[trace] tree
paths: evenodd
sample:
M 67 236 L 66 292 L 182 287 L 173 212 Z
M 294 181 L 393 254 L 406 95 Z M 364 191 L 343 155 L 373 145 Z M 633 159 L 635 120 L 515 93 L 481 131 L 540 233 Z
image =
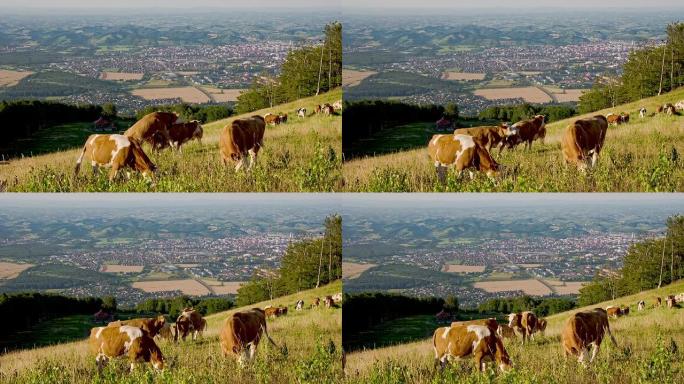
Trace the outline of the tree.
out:
M 459 309 L 459 301 L 457 297 L 453 295 L 448 295 L 444 302 L 444 310 L 447 312 L 451 313 L 452 315 L 457 313 Z
M 117 109 L 115 104 L 111 103 L 106 103 L 102 105 L 102 116 L 108 119 L 113 119 L 117 117 Z
M 115 312 L 117 309 L 117 301 L 115 297 L 113 296 L 107 296 L 102 299 L 102 309 L 109 312 Z
M 448 103 L 445 107 L 444 112 L 444 116 L 448 119 L 452 121 L 456 121 L 457 120 L 459 116 L 459 112 L 458 105 L 454 103 Z

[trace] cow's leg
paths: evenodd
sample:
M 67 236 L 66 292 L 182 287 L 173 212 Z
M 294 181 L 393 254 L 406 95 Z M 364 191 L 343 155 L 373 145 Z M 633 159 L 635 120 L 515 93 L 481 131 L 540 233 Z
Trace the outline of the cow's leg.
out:
M 443 167 L 439 162 L 435 162 L 435 167 L 439 182 L 443 184 L 446 182 L 446 167 Z
M 595 167 L 598 160 L 598 152 L 595 150 L 592 151 L 591 165 L 593 169 L 593 167 Z
M 257 155 L 256 151 L 254 149 L 250 149 L 248 152 L 250 157 L 250 162 L 248 168 L 248 170 L 251 170 L 256 161 Z
M 112 165 L 112 167 L 109 173 L 109 181 L 112 183 L 118 174 L 118 166 L 114 165 Z
M 95 176 L 97 176 L 98 172 L 98 166 L 96 162 L 95 161 L 91 161 L 91 165 L 94 177 Z
M 597 343 L 593 343 L 592 354 L 590 360 L 590 362 L 594 362 L 593 361 L 598 353 L 599 351 L 600 345 Z
M 108 360 L 107 356 L 102 353 L 99 353 L 96 357 L 96 363 L 98 368 L 98 372 L 101 372 L 106 366 L 108 362 Z
M 136 366 L 135 362 L 131 362 L 129 372 L 133 372 L 134 371 Z
M 235 168 L 236 173 L 238 171 L 242 168 L 245 158 L 246 157 L 242 156 L 237 163 L 236 167 Z
M 250 360 L 253 360 L 256 353 L 256 349 L 257 349 L 256 343 L 251 343 L 249 349 L 249 356 Z
M 485 372 L 486 368 L 485 364 L 483 360 L 483 357 L 481 353 L 477 353 L 475 356 L 475 360 L 479 371 L 484 372 Z

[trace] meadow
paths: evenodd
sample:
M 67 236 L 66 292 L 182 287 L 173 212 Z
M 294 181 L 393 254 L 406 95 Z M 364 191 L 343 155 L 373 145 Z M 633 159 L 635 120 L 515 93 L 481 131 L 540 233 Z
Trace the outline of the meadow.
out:
M 561 313 L 547 318 L 548 324 L 545 336 L 538 335 L 529 343 L 523 346 L 520 339 L 506 339 L 504 343 L 514 368 L 506 373 L 495 372 L 491 363 L 485 373 L 478 373 L 471 357 L 453 363 L 441 372 L 434 365 L 434 355 L 431 338 L 421 341 L 356 352 L 347 354 L 346 374 L 348 383 L 556 383 L 570 383 L 574 384 L 595 383 L 681 383 L 684 378 L 684 363 L 682 347 L 684 343 L 684 309 L 653 308 L 654 297 L 684 292 L 684 280 L 671 285 L 579 309 L 583 310 L 611 305 L 629 305 L 631 310 L 628 316 L 610 320 L 611 330 L 617 341 L 617 348 L 605 339 L 596 360 L 586 368 L 579 364 L 575 358 L 564 359 L 560 339 L 560 332 L 567 318 L 577 310 Z M 647 310 L 637 311 L 636 304 L 640 300 L 646 300 Z
M 80 149 L 64 150 L 43 155 L 16 159 L 0 166 L 0 181 L 7 191 L 26 192 L 261 192 L 332 191 L 339 188 L 341 181 L 341 116 L 311 116 L 301 119 L 296 116 L 296 110 L 303 106 L 312 114 L 314 105 L 334 102 L 343 96 L 340 89 L 325 94 L 254 112 L 246 115 L 284 112 L 289 114 L 288 122 L 275 127 L 267 127 L 264 139 L 264 147 L 259 153 L 257 164 L 250 172 L 234 170 L 234 166 L 223 167 L 218 150 L 218 141 L 221 130 L 234 119 L 245 116 L 237 116 L 203 125 L 204 137 L 201 144 L 196 141 L 183 145 L 182 152 L 169 150 L 153 153 L 148 144 L 143 147 L 158 168 L 155 181 L 151 182 L 135 172 L 131 172 L 131 179 L 127 179 L 123 171 L 114 182 L 108 182 L 107 169 L 94 176 L 86 159 L 79 175 L 74 177 L 74 168 Z
M 115 359 L 99 374 L 86 340 L 8 353 L 0 357 L 0 382 L 7 383 L 205 383 L 330 383 L 342 381 L 341 356 L 341 309 L 308 309 L 313 298 L 340 292 L 343 284 L 339 281 L 329 285 L 242 308 L 207 316 L 208 328 L 202 339 L 174 343 L 170 341 L 159 341 L 158 344 L 165 358 L 165 370 L 156 373 L 148 364 L 142 364 L 131 373 L 126 372 L 129 365 L 126 359 Z M 267 321 L 269 333 L 276 343 L 277 348 L 262 341 L 258 347 L 255 360 L 243 368 L 238 365 L 236 359 L 223 357 L 219 347 L 218 334 L 226 318 L 233 312 L 254 307 L 262 307 L 269 305 L 289 305 L 288 315 Z M 302 311 L 295 311 L 294 306 L 297 299 L 304 299 L 307 308 Z
M 481 174 L 476 174 L 472 181 L 465 173 L 460 177 L 451 169 L 444 184 L 439 182 L 434 167 L 427 154 L 427 139 L 421 148 L 409 150 L 395 149 L 389 146 L 384 150 L 396 152 L 346 161 L 343 165 L 345 191 L 378 192 L 442 192 L 446 191 L 481 192 L 617 192 L 624 191 L 655 192 L 684 191 L 684 162 L 681 157 L 684 146 L 684 117 L 659 115 L 639 119 L 638 110 L 644 106 L 650 116 L 660 104 L 667 102 L 674 103 L 684 98 L 684 88 L 673 92 L 608 109 L 548 124 L 545 142 L 534 141 L 531 151 L 520 146 L 514 150 L 500 152 L 495 148 L 491 156 L 504 167 L 501 173 L 494 181 Z M 564 163 L 560 148 L 560 139 L 567 126 L 575 119 L 610 112 L 616 113 L 625 112 L 630 113 L 630 123 L 609 127 L 604 147 L 597 167 L 584 173 Z M 399 136 L 402 131 L 399 127 L 378 135 Z M 416 127 L 413 123 L 406 131 L 413 132 Z

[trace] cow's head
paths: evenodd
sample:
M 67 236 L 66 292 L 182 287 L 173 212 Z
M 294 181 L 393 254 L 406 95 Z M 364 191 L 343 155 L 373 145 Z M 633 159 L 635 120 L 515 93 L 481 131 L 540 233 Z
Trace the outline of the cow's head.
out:
M 509 323 L 509 327 L 514 328 L 512 327 L 517 327 L 520 323 L 521 314 L 519 313 L 510 313 L 508 317 Z
M 160 349 L 154 342 L 151 338 L 150 340 L 150 344 L 148 348 L 150 349 L 150 361 L 155 369 L 160 371 L 164 369 L 164 359 Z
M 497 363 L 499 368 L 502 372 L 506 372 L 512 369 L 512 364 L 509 356 L 504 346 L 503 342 L 501 338 L 495 336 L 496 349 L 495 354 L 495 359 Z
M 544 115 L 537 115 L 533 118 L 536 120 L 540 121 L 540 128 L 543 128 L 545 126 L 545 122 L 546 120 Z
M 196 124 L 195 130 L 194 130 L 191 138 L 194 139 L 196 138 L 200 143 L 201 145 L 201 140 L 203 137 L 203 128 L 199 121 L 193 121 L 194 124 Z
M 162 328 L 163 327 L 164 327 L 166 320 L 164 316 L 163 315 L 159 315 L 158 317 L 154 319 L 154 326 L 157 330 Z
M 137 140 L 130 140 L 131 146 L 131 151 L 129 157 L 129 162 L 132 167 L 138 171 L 142 173 L 145 178 L 154 179 L 154 174 L 157 169 L 155 165 L 144 152 L 141 146 Z

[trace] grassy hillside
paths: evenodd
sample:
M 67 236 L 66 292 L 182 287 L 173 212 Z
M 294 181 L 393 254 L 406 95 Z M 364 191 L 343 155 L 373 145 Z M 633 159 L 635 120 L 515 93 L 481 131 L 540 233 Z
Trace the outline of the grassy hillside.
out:
M 289 114 L 288 123 L 275 127 L 267 127 L 264 142 L 264 148 L 260 151 L 257 164 L 251 172 L 235 172 L 234 166 L 224 167 L 221 162 L 218 150 L 218 140 L 223 127 L 242 115 L 204 125 L 204 136 L 202 145 L 195 141 L 184 146 L 182 153 L 167 150 L 159 153 L 153 153 L 146 144 L 146 151 L 158 168 L 156 183 L 151 185 L 135 172 L 128 181 L 123 174 L 114 183 L 109 183 L 106 169 L 97 176 L 92 174 L 88 160 L 84 161 L 80 176 L 74 178 L 73 171 L 80 148 L 17 160 L 0 166 L 0 181 L 7 181 L 6 190 L 24 192 L 69 192 L 74 191 L 91 192 L 95 191 L 116 192 L 194 192 L 235 191 L 239 192 L 262 191 L 331 191 L 338 186 L 341 180 L 341 116 L 313 116 L 302 119 L 296 117 L 296 110 L 303 106 L 311 113 L 315 104 L 331 103 L 342 98 L 342 90 L 336 90 L 325 94 L 254 112 L 246 115 L 284 112 Z
M 609 128 L 604 147 L 598 167 L 586 173 L 582 173 L 564 164 L 560 148 L 560 140 L 565 129 L 576 117 L 548 124 L 545 144 L 535 142 L 531 151 L 525 151 L 521 145 L 514 151 L 505 151 L 501 154 L 494 150 L 492 156 L 508 169 L 495 182 L 480 174 L 472 181 L 466 176 L 460 179 L 451 171 L 445 186 L 438 182 L 434 167 L 427 154 L 426 146 L 419 149 L 348 161 L 342 165 L 346 191 L 521 191 L 600 191 L 604 192 L 627 191 L 684 191 L 684 117 L 669 117 L 661 115 L 639 119 L 638 112 L 641 107 L 647 108 L 649 114 L 655 111 L 656 107 L 666 102 L 674 103 L 684 98 L 684 89 L 679 89 L 670 93 L 581 116 L 582 117 L 600 114 L 627 112 L 631 114 L 631 123 Z
M 519 339 L 504 341 L 515 369 L 507 374 L 494 373 L 491 369 L 485 374 L 477 373 L 471 357 L 455 363 L 440 374 L 433 366 L 433 352 L 431 338 L 418 342 L 348 354 L 346 372 L 350 382 L 357 383 L 570 383 L 674 383 L 684 381 L 684 309 L 653 308 L 654 297 L 684 292 L 684 280 L 659 289 L 648 291 L 569 312 L 565 312 L 549 317 L 546 337 L 539 336 L 529 344 L 522 346 Z M 611 329 L 618 343 L 617 347 L 612 346 L 609 340 L 605 340 L 595 362 L 586 369 L 578 364 L 576 359 L 564 359 L 560 342 L 560 331 L 569 315 L 579 310 L 609 305 L 629 305 L 631 312 L 628 316 L 610 320 Z M 637 312 L 636 303 L 640 300 L 645 300 L 648 308 L 642 312 Z M 673 353 L 669 350 L 676 344 L 678 351 Z
M 87 341 L 82 341 L 9 353 L 0 357 L 0 382 L 7 383 L 208 383 L 280 383 L 289 382 L 312 383 L 328 383 L 341 381 L 341 309 L 308 309 L 298 312 L 293 309 L 297 299 L 304 299 L 307 308 L 313 298 L 340 292 L 343 284 L 339 281 L 330 285 L 246 307 L 208 316 L 208 330 L 202 340 L 175 343 L 163 341 L 157 342 L 166 360 L 166 370 L 155 373 L 148 363 L 131 374 L 127 373 L 128 362 L 124 359 L 113 360 L 99 377 L 94 359 L 90 353 Z M 260 342 L 255 362 L 241 370 L 235 359 L 223 357 L 220 350 L 218 334 L 227 316 L 235 311 L 256 307 L 270 305 L 286 305 L 290 308 L 287 316 L 267 321 L 269 332 L 279 348 Z

